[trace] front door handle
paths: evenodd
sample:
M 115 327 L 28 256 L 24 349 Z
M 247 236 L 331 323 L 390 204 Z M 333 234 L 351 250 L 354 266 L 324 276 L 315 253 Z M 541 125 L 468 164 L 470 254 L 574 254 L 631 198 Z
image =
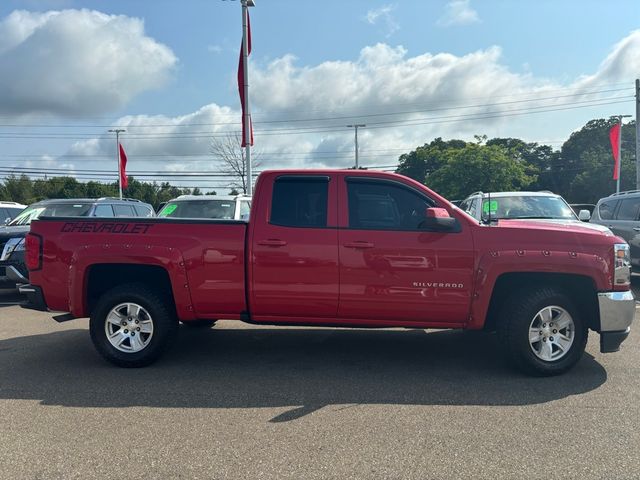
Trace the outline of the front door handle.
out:
M 640 227 L 633 227 L 633 230 L 637 232 L 640 232 Z
M 361 241 L 354 241 L 356 242 L 352 242 L 346 243 L 345 242 L 344 247 L 348 248 L 363 249 L 373 248 L 374 244 L 369 242 Z
M 287 242 L 283 240 L 277 239 L 269 239 L 265 240 L 262 240 L 257 242 L 258 245 L 265 246 L 278 247 L 287 245 Z

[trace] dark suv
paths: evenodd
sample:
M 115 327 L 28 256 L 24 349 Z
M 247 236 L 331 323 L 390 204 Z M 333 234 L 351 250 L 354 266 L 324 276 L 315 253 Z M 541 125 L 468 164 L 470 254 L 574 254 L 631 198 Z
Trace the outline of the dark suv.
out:
M 640 190 L 632 190 L 634 191 L 619 192 L 599 200 L 591 218 L 590 222 L 606 226 L 616 235 L 620 236 L 629 244 L 633 271 L 640 272 Z
M 54 199 L 38 202 L 26 208 L 10 222 L 5 226 L 0 227 L 0 288 L 9 288 L 21 283 L 28 283 L 28 273 L 24 263 L 24 239 L 30 228 L 31 221 L 41 216 L 52 217 L 151 217 L 155 215 L 152 206 L 135 199 L 101 198 L 97 199 Z

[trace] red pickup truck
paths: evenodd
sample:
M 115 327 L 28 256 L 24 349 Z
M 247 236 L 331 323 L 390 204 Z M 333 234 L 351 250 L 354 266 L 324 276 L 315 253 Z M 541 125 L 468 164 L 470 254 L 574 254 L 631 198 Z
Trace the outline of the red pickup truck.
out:
M 154 218 L 115 219 L 42 218 L 32 223 L 26 242 L 26 258 L 31 283 L 19 289 L 28 296 L 28 309 L 67 312 L 55 317 L 58 321 L 90 316 L 90 335 L 98 351 L 108 360 L 123 367 L 141 367 L 155 361 L 177 333 L 178 322 L 191 326 L 210 326 L 218 319 L 234 319 L 256 324 L 357 327 L 454 328 L 495 330 L 510 363 L 534 375 L 560 374 L 575 365 L 584 352 L 589 328 L 599 333 L 601 352 L 616 352 L 630 330 L 636 305 L 630 289 L 629 247 L 621 238 L 585 226 L 506 220 L 484 226 L 424 185 L 399 175 L 364 170 L 293 170 L 265 172 L 259 176 L 249 221 Z

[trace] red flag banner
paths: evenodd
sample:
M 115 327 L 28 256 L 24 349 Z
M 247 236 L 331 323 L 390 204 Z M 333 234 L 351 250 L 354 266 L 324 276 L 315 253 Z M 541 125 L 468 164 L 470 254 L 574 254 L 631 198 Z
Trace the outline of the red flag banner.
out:
M 126 171 L 127 157 L 123 148 L 121 144 L 119 144 L 120 160 L 120 172 L 119 172 L 121 184 L 123 189 L 126 189 L 128 185 L 128 180 L 126 175 Z
M 246 147 L 245 104 L 244 85 L 245 81 L 244 72 L 244 58 L 243 54 L 244 44 L 241 42 L 240 56 L 239 61 L 237 77 L 239 94 L 241 102 L 242 114 L 242 147 Z M 249 16 L 248 10 L 247 13 L 247 47 L 248 56 L 251 52 L 251 34 Z M 250 145 L 254 144 L 251 118 L 249 117 L 250 139 Z
M 620 170 L 620 159 L 618 154 L 620 145 L 620 134 L 621 128 L 620 124 L 615 124 L 610 130 L 609 134 L 612 150 L 614 161 L 613 179 L 618 181 Z

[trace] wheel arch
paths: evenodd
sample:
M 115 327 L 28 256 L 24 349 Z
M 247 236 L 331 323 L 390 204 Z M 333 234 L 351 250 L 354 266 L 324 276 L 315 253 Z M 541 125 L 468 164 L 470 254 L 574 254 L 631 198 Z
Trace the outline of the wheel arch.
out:
M 596 285 L 593 279 L 585 275 L 541 272 L 510 272 L 500 275 L 497 279 L 493 289 L 484 327 L 485 330 L 493 331 L 497 328 L 499 313 L 507 299 L 514 293 L 527 288 L 534 288 L 542 286 L 557 288 L 570 297 L 580 314 L 585 320 L 589 328 L 593 330 L 599 330 L 600 323 Z
M 141 283 L 155 290 L 165 299 L 172 312 L 177 316 L 176 306 L 169 272 L 164 268 L 158 265 L 138 264 L 101 263 L 91 265 L 86 269 L 84 291 L 86 315 L 91 315 L 100 297 L 106 292 L 122 284 L 135 283 Z

